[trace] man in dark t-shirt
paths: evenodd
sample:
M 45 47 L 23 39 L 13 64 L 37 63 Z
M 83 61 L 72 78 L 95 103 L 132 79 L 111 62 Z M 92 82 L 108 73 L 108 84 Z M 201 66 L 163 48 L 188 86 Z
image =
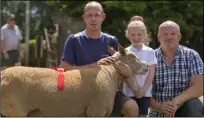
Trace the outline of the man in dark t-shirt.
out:
M 110 55 L 108 51 L 108 45 L 112 47 L 114 47 L 115 50 L 117 50 L 118 42 L 116 38 L 112 36 L 101 32 L 100 37 L 97 39 L 92 39 L 87 36 L 85 31 L 83 31 L 78 33 L 73 35 L 73 34 L 69 36 L 65 43 L 64 51 L 62 56 L 62 60 L 63 60 L 69 63 L 69 64 L 78 66 L 90 64 L 94 63 L 101 59 Z
M 118 47 L 118 41 L 115 37 L 108 34 L 102 32 L 101 29 L 101 25 L 106 16 L 100 3 L 96 2 L 90 2 L 88 3 L 87 3 L 84 9 L 84 14 L 82 17 L 86 25 L 86 27 L 84 31 L 74 34 L 70 35 L 66 41 L 65 43 L 64 50 L 62 55 L 60 67 L 64 68 L 66 70 L 78 69 L 83 68 L 87 68 L 95 66 L 99 63 L 114 63 L 114 59 L 110 57 L 110 55 L 108 51 L 108 46 L 114 47 L 116 51 Z M 122 114 L 127 117 L 136 116 L 138 115 L 138 107 L 135 101 L 130 98 L 126 97 L 120 90 L 116 94 L 115 100 L 112 113 L 110 116 L 118 117 Z M 123 67 L 119 68 L 118 68 L 122 73 L 125 77 L 129 78 L 131 75 L 127 73 L 129 72 L 127 68 Z

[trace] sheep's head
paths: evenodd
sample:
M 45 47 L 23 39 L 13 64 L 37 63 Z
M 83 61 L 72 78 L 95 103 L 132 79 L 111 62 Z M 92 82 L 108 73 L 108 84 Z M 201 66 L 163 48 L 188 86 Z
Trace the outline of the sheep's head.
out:
M 116 52 L 111 48 L 109 46 L 109 51 L 112 55 L 112 56 L 117 58 L 121 61 L 127 64 L 130 68 L 133 74 L 133 75 L 140 74 L 146 74 L 148 70 L 148 66 L 147 63 L 139 59 L 135 54 L 131 52 L 127 52 L 124 47 L 123 48 L 120 44 L 118 47 L 118 52 Z

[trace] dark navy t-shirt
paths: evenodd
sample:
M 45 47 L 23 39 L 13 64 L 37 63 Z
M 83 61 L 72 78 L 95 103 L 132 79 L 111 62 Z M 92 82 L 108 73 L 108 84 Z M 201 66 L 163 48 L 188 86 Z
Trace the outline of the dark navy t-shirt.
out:
M 116 50 L 118 50 L 118 41 L 115 37 L 105 33 L 101 32 L 100 38 L 98 39 L 92 39 L 87 36 L 85 32 L 86 31 L 83 31 L 78 33 L 73 35 L 73 34 L 69 36 L 65 43 L 64 48 L 63 54 L 61 59 L 69 63 L 69 64 L 79 66 L 89 64 L 96 62 L 102 58 L 103 58 L 110 55 L 110 54 L 108 51 L 108 46 L 110 46 L 114 48 Z

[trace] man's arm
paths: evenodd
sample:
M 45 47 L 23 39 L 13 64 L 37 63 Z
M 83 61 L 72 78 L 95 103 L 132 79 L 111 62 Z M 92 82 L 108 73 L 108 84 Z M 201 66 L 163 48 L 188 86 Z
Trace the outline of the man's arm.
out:
M 151 107 L 156 111 L 160 111 L 160 109 L 161 103 L 157 102 L 154 97 L 151 97 L 150 100 L 150 107 Z
M 203 74 L 199 74 L 201 75 L 196 75 L 191 78 L 191 81 L 190 86 L 187 90 L 183 91 L 183 93 L 179 95 L 172 99 L 172 101 L 178 105 L 180 105 L 184 103 L 190 99 L 193 98 L 198 98 L 203 95 Z
M 5 59 L 9 59 L 9 56 L 6 50 L 5 45 L 5 38 L 3 30 L 3 28 L 1 28 L 1 37 L 0 41 L 1 45 L 0 43 L 1 48 L 0 51 L 1 51 L 3 56 Z
M 0 49 L 2 53 L 5 53 L 6 52 L 5 47 L 5 39 L 4 35 L 3 28 L 1 28 L 1 40 L 0 38 L 1 45 L 1 49 Z
M 3 54 L 6 53 L 5 46 L 5 41 L 3 40 L 1 40 L 1 51 Z
M 65 69 L 66 70 L 81 69 L 88 68 L 99 65 L 105 65 L 113 63 L 117 61 L 118 60 L 113 57 L 109 56 L 104 58 L 103 58 L 94 63 L 85 65 L 78 66 L 74 66 L 70 64 L 66 61 L 62 60 L 60 66 L 60 67 Z M 121 68 L 120 66 L 115 66 L 118 67 L 119 70 L 125 70 L 123 69 L 124 68 L 127 70 L 121 73 L 123 73 L 123 74 L 128 76 L 130 73 L 127 72 L 129 72 L 129 68 L 124 65 L 123 65 L 123 68 Z
M 66 69 L 64 70 L 69 70 L 80 69 L 89 68 L 97 65 L 97 62 L 94 63 L 81 66 L 73 66 L 68 63 L 67 62 L 62 60 L 59 67 L 62 68 Z
M 204 71 L 203 69 L 204 67 L 203 62 L 200 56 L 196 51 L 192 50 L 191 52 L 190 59 L 191 57 L 190 61 L 189 74 L 191 78 L 190 79 L 190 84 L 189 88 L 184 91 L 179 95 L 172 99 L 173 102 L 179 105 L 183 104 L 184 103 L 190 99 L 193 98 L 197 98 L 203 95 L 203 75 Z

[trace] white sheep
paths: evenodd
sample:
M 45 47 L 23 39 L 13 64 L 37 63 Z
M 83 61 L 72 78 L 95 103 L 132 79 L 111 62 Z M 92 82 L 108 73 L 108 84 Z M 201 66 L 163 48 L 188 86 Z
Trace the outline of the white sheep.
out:
M 125 77 L 119 73 L 113 65 L 101 65 L 91 68 L 76 70 L 72 70 L 64 72 L 64 91 L 57 91 L 57 71 L 48 68 L 26 67 L 21 66 L 11 67 L 6 69 L 2 72 L 1 89 L 1 113 L 6 116 L 19 116 L 23 117 L 28 116 L 53 116 L 57 117 L 64 116 L 108 116 L 112 111 L 115 95 L 120 83 Z M 147 71 L 147 67 L 146 63 L 141 62 L 133 53 L 127 53 L 123 47 L 119 46 L 119 52 L 116 52 L 113 56 L 118 58 L 122 61 L 129 65 L 134 75 L 143 71 L 145 74 Z

